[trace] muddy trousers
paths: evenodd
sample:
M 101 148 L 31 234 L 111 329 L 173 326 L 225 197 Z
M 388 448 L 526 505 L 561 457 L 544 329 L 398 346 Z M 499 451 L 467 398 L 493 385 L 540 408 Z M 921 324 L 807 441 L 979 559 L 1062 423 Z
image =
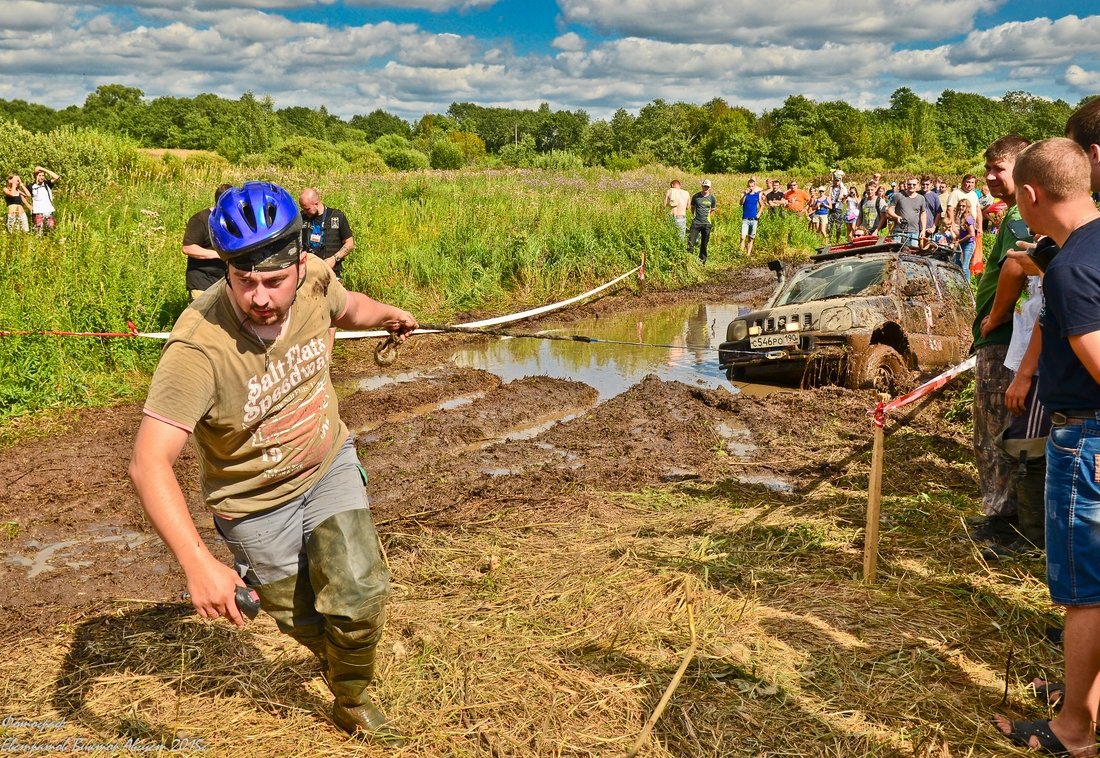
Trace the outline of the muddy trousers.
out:
M 214 518 L 219 531 L 233 552 L 242 577 L 258 591 L 263 609 L 273 617 L 280 629 L 313 652 L 322 663 L 327 683 L 335 696 L 333 720 L 348 732 L 363 731 L 373 737 L 386 733 L 384 716 L 370 703 L 367 688 L 373 678 L 375 650 L 383 629 L 386 601 L 390 592 L 389 575 L 367 503 L 365 482 L 352 441 L 348 439 L 318 483 L 299 498 L 273 509 L 239 519 Z
M 1014 464 L 1003 456 L 995 441 L 1008 424 L 1009 415 L 1005 405 L 1004 395 L 1012 379 L 1012 373 L 1004 364 L 1008 345 L 983 345 L 976 350 L 976 370 L 973 415 L 975 456 L 982 496 L 982 510 L 985 515 L 1014 518 L 1017 512 L 1016 488 L 1014 478 Z
M 368 509 L 341 512 L 330 517 L 314 529 L 305 546 L 306 571 L 256 588 L 264 610 L 272 616 L 281 630 L 313 652 L 322 663 L 326 681 L 335 698 L 333 717 L 338 726 L 349 732 L 362 731 L 387 743 L 399 738 L 387 726 L 387 719 L 372 703 L 367 690 L 374 679 L 376 647 L 382 633 L 385 617 L 385 605 L 389 592 L 389 578 Z

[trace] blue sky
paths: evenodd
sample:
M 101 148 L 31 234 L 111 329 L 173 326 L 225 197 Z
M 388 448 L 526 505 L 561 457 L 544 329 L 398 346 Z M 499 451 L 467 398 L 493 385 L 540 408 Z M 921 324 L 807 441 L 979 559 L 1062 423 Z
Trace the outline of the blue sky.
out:
M 1100 91 L 1100 18 L 1092 2 L 1053 0 L 1040 4 L 984 0 L 789 0 L 774 4 L 753 0 L 383 0 L 134 0 L 125 6 L 91 0 L 4 0 L 5 22 L 0 35 L 0 99 L 21 98 L 58 107 L 79 103 L 100 84 L 120 83 L 141 88 L 146 96 L 191 96 L 205 91 L 236 99 L 245 91 L 272 96 L 277 106 L 323 106 L 344 118 L 382 108 L 414 121 L 426 112 L 444 112 L 452 101 L 470 101 L 489 106 L 583 108 L 595 118 L 607 118 L 619 106 L 634 112 L 656 98 L 702 103 L 717 96 L 758 113 L 780 104 L 789 94 L 802 94 L 819 101 L 841 99 L 864 109 L 884 105 L 894 90 L 905 85 L 931 101 L 947 88 L 998 97 L 1011 89 L 1074 103 Z

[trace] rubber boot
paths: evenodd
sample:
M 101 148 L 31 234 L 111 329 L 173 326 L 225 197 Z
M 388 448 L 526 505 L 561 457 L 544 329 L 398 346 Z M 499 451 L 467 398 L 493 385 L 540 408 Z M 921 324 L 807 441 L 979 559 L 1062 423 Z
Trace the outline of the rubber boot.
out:
M 329 686 L 335 696 L 332 717 L 335 724 L 348 733 L 378 745 L 395 748 L 405 746 L 405 737 L 390 726 L 388 718 L 369 698 L 367 691 L 373 679 L 375 664 L 375 647 L 370 647 L 354 652 L 333 647 L 330 642 L 329 653 Z
M 319 659 L 323 671 L 327 671 L 327 655 L 324 631 L 324 619 L 314 608 L 315 596 L 307 574 L 298 574 L 254 588 L 260 597 L 261 608 L 273 618 L 282 632 L 293 638 L 308 649 Z
M 1044 492 L 1046 468 L 1044 462 L 1028 463 L 1025 472 L 1017 481 L 1018 506 L 1018 528 L 1023 538 L 1039 549 L 1045 547 L 1045 496 Z
M 381 636 L 385 618 L 385 603 L 389 593 L 389 576 L 368 509 L 340 512 L 328 518 L 314 529 L 306 544 L 310 582 L 316 593 L 315 607 L 324 617 L 329 686 L 334 695 L 333 720 L 341 729 L 382 746 L 401 747 L 405 739 L 388 724 L 388 719 L 371 701 L 367 690 L 374 677 L 376 646 Z

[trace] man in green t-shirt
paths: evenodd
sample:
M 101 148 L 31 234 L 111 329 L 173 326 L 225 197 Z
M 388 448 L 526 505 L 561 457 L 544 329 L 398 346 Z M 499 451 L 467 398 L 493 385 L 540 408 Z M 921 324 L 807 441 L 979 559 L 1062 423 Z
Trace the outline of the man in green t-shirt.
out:
M 975 296 L 976 316 L 973 326 L 973 349 L 976 355 L 974 415 L 974 444 L 985 521 L 970 533 L 976 539 L 1007 545 L 1016 540 L 1017 502 L 1012 463 L 1003 457 L 995 441 L 1007 425 L 1009 418 L 1005 403 L 1005 393 L 1012 380 L 1012 372 L 1004 365 L 1012 333 L 1012 314 L 1026 282 L 1026 277 L 1019 265 L 1005 256 L 1018 242 L 1029 238 L 1017 209 L 1012 171 L 1017 157 L 1030 143 L 1022 137 L 1010 135 L 996 140 L 985 151 L 986 181 L 991 192 L 1010 206 L 985 261 L 985 270 L 980 278 Z
M 329 373 L 332 326 L 353 329 L 383 327 L 401 340 L 419 325 L 411 313 L 344 289 L 330 267 L 301 248 L 301 218 L 293 197 L 281 187 L 264 182 L 250 182 L 222 193 L 209 217 L 212 245 L 228 266 L 227 275 L 194 301 L 177 320 L 152 380 L 128 471 L 148 519 L 184 569 L 191 601 L 203 619 L 224 617 L 240 627 L 245 623 L 234 599 L 239 588 L 250 587 L 281 629 L 312 651 L 325 667 L 325 679 L 334 695 L 333 720 L 342 729 L 391 746 L 402 741 L 367 695 L 390 588 L 389 576 L 368 507 L 362 471 L 349 432 L 340 419 Z M 189 439 L 194 439 L 205 502 L 236 560 L 236 572 L 216 559 L 205 545 L 192 520 L 172 465 Z

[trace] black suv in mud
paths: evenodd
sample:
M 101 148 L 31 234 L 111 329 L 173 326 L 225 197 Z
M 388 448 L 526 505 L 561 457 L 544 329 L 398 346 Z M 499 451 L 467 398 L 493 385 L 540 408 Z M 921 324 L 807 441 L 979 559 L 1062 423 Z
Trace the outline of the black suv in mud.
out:
M 843 246 L 825 249 L 788 277 L 778 260 L 768 265 L 780 277 L 776 290 L 763 309 L 741 315 L 729 324 L 725 341 L 719 347 L 719 364 L 733 380 L 797 383 L 804 387 L 832 383 L 897 393 L 910 383 L 911 372 L 948 367 L 963 359 L 969 350 L 974 309 L 973 293 L 960 268 L 950 261 L 951 251 L 940 248 L 928 253 L 893 241 L 862 246 Z

